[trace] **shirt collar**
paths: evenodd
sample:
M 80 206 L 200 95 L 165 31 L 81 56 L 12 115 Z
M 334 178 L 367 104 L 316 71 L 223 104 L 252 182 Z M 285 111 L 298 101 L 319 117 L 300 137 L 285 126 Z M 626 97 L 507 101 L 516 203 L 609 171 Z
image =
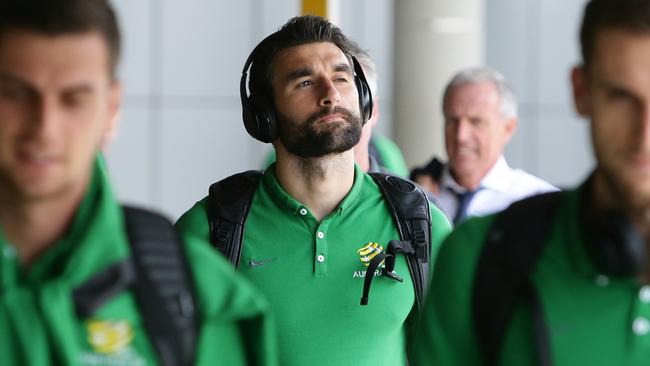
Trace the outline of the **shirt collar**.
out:
M 305 206 L 286 192 L 279 183 L 275 174 L 275 167 L 276 163 L 272 163 L 266 170 L 262 178 L 262 183 L 265 188 L 276 205 L 291 213 L 295 214 L 298 213 L 300 209 L 305 207 Z M 354 181 L 350 190 L 338 207 L 334 212 L 340 212 L 348 208 L 355 203 L 360 194 L 364 179 L 364 173 L 356 163 L 354 166 Z
M 505 192 L 509 189 L 511 180 L 510 177 L 512 170 L 508 165 L 504 157 L 501 155 L 494 165 L 481 181 L 481 186 L 492 190 Z
M 508 190 L 509 177 L 512 170 L 508 165 L 504 157 L 500 156 L 498 160 L 481 181 L 479 185 L 479 189 L 487 188 L 491 190 L 504 192 Z M 449 168 L 449 164 L 446 164 L 441 178 L 442 186 L 451 190 L 459 194 L 461 194 L 467 191 L 467 189 L 461 186 L 456 182 L 451 173 Z
M 580 208 L 583 200 L 587 182 L 585 182 L 577 188 L 571 190 L 566 193 L 565 207 L 560 206 L 556 215 L 561 220 L 556 220 L 556 225 L 561 228 L 560 233 L 566 233 L 565 239 L 568 244 L 566 248 L 571 262 L 576 270 L 589 276 L 592 276 L 597 273 L 597 268 L 589 256 L 586 246 L 586 238 L 583 231 L 584 229 L 581 223 L 580 214 Z M 563 217 L 563 212 L 568 216 Z

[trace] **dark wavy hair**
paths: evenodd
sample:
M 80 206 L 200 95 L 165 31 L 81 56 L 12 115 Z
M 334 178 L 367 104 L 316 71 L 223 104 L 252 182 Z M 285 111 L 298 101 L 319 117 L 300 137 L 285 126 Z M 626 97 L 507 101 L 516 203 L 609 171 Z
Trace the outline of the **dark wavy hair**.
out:
M 94 31 L 100 34 L 105 40 L 108 45 L 111 76 L 115 74 L 121 50 L 121 38 L 116 15 L 108 0 L 1 0 L 0 5 L 0 37 L 9 32 L 17 30 L 32 31 L 50 36 L 80 33 Z
M 580 38 L 582 57 L 585 65 L 589 65 L 594 55 L 596 38 L 598 33 L 606 29 L 616 29 L 640 33 L 646 33 L 650 34 L 650 1 L 646 0 L 592 0 L 586 5 L 585 9 L 580 32 Z
M 252 93 L 262 93 L 271 100 L 273 99 L 272 84 L 272 65 L 275 56 L 280 50 L 305 44 L 321 42 L 329 42 L 334 44 L 342 50 L 352 65 L 350 40 L 344 35 L 340 29 L 322 17 L 308 15 L 292 18 L 277 31 L 266 38 L 253 50 L 253 60 L 250 71 L 249 88 Z

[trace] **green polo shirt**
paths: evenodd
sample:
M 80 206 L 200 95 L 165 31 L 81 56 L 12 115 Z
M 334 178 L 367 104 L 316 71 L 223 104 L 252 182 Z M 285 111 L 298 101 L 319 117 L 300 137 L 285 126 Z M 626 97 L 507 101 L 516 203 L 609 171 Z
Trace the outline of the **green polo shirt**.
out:
M 565 193 L 532 279 L 540 296 L 547 325 L 549 329 L 554 366 L 597 365 L 647 365 L 650 358 L 650 287 L 642 284 L 635 278 L 613 278 L 600 273 L 591 261 L 585 249 L 583 233 L 578 223 L 580 188 Z M 460 226 L 445 242 L 440 250 L 430 291 L 417 334 L 412 340 L 414 365 L 480 365 L 480 357 L 473 329 L 471 310 L 471 295 L 476 264 L 487 232 L 493 222 L 495 215 L 471 220 Z M 501 365 L 537 365 L 530 311 L 523 304 L 514 313 L 506 335 L 501 353 Z
M 72 298 L 72 291 L 106 268 L 130 255 L 130 248 L 124 231 L 121 209 L 114 199 L 100 159 L 95 162 L 93 178 L 65 236 L 43 254 L 29 268 L 22 265 L 12 244 L 7 241 L 0 229 L 0 365 L 157 365 L 157 356 L 146 335 L 133 294 L 126 290 L 110 299 L 88 319 L 80 319 L 76 315 Z M 203 323 L 199 334 L 196 363 L 200 365 L 231 365 L 268 364 L 275 365 L 274 331 L 267 315 L 268 305 L 246 281 L 234 273 L 228 263 L 199 241 L 188 236 L 186 250 L 195 280 L 199 317 Z
M 383 276 L 376 276 L 372 282 L 368 306 L 359 305 L 367 266 L 363 263 L 372 252 L 373 242 L 385 249 L 390 240 L 400 238 L 377 185 L 356 166 L 353 186 L 338 208 L 319 223 L 306 207 L 285 192 L 274 175 L 274 164 L 264 174 L 254 197 L 245 227 L 243 246 L 239 270 L 263 292 L 271 303 L 278 325 L 280 364 L 284 366 L 323 365 L 404 365 L 406 361 L 405 350 L 405 323 L 414 305 L 414 289 L 404 256 L 398 256 L 396 271 L 405 281 L 401 283 Z M 204 199 L 179 219 L 178 225 L 182 232 L 191 232 L 208 239 L 209 233 Z M 445 215 L 431 205 L 433 254 L 450 229 Z

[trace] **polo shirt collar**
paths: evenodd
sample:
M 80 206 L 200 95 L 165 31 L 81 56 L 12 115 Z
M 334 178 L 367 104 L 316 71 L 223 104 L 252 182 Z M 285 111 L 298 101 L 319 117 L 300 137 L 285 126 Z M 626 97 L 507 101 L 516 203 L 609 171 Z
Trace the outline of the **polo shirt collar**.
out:
M 588 190 L 589 178 L 577 188 L 567 192 L 565 202 L 559 207 L 556 223 L 560 228 L 559 232 L 567 236 L 562 240 L 567 246 L 568 256 L 571 266 L 588 278 L 593 278 L 596 276 L 603 274 L 591 258 L 591 256 L 586 247 L 586 240 L 585 231 L 589 228 L 585 228 L 581 222 L 580 212 L 583 199 L 589 199 L 589 197 L 585 197 L 585 191 Z M 630 279 L 636 280 L 634 277 Z
M 293 214 L 297 214 L 301 208 L 304 208 L 305 206 L 286 192 L 279 183 L 275 174 L 275 167 L 276 163 L 272 163 L 266 170 L 262 178 L 262 184 L 269 194 L 274 203 L 285 210 Z M 341 212 L 352 206 L 357 200 L 361 192 L 365 173 L 355 163 L 354 168 L 354 181 L 350 190 L 338 207 L 333 213 L 337 212 Z

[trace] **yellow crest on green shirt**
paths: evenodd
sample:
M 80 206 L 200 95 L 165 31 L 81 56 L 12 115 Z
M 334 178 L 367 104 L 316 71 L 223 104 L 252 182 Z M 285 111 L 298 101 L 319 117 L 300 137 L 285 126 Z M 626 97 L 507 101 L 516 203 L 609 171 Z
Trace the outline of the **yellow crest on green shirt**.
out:
M 125 321 L 113 321 L 91 320 L 86 323 L 86 327 L 88 332 L 88 340 L 94 351 L 101 354 L 112 354 L 123 350 L 129 345 L 133 338 L 133 331 L 129 323 Z
M 377 255 L 383 252 L 383 246 L 375 242 L 368 242 L 368 243 L 356 251 L 359 255 L 361 261 L 366 267 L 369 266 L 371 260 Z M 385 265 L 383 260 L 380 265 L 381 266 Z

